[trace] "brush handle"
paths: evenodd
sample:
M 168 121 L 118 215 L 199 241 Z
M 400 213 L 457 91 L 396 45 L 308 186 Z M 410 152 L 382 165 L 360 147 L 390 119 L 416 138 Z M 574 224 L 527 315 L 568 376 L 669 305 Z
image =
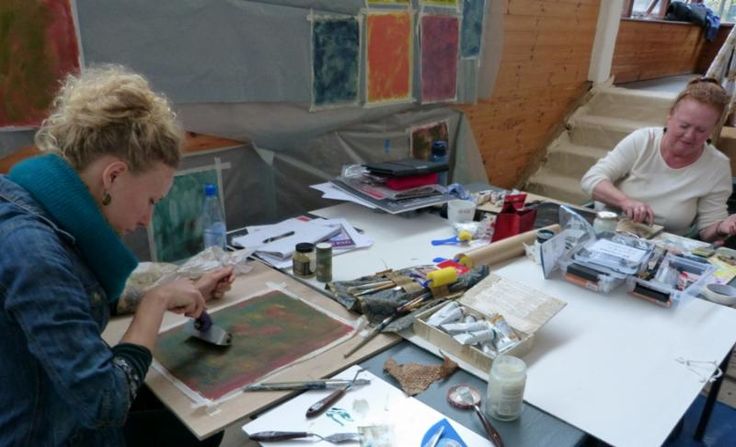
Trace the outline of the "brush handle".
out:
M 251 440 L 262 442 L 267 442 L 282 441 L 286 440 L 303 438 L 312 436 L 312 434 L 308 432 L 300 432 L 278 431 L 264 431 L 255 433 L 248 435 Z
M 334 391 L 324 398 L 315 403 L 309 407 L 306 413 L 306 418 L 312 418 L 317 416 L 321 414 L 344 395 L 349 387 L 349 385 L 338 389 Z
M 472 406 L 481 421 L 485 431 L 490 439 L 496 447 L 504 447 L 503 441 L 498 431 L 493 426 L 477 405 Z

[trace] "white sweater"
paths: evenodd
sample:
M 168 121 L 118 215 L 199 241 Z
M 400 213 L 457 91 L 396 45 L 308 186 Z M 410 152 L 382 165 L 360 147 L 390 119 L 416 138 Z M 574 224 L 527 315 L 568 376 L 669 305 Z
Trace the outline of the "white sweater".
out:
M 693 164 L 677 169 L 670 168 L 661 155 L 660 146 L 663 134 L 663 128 L 643 128 L 633 132 L 622 140 L 615 148 L 588 170 L 581 180 L 581 187 L 589 196 L 600 181 L 607 179 L 630 198 L 649 204 L 654 212 L 658 223 L 662 222 L 667 232 L 685 235 L 694 222 L 698 230 L 727 217 L 727 200 L 732 190 L 732 183 L 729 159 L 712 145 L 706 143 L 704 153 Z

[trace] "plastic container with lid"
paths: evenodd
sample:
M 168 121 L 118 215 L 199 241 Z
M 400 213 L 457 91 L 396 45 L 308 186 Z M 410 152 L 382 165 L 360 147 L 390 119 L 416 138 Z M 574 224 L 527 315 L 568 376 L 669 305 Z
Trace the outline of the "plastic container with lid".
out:
M 323 242 L 316 244 L 316 279 L 320 282 L 328 282 L 332 281 L 332 245 L 328 242 Z
M 299 243 L 295 245 L 295 250 L 292 257 L 292 270 L 294 275 L 299 277 L 308 278 L 314 276 L 316 267 L 315 245 L 311 243 Z
M 488 381 L 486 408 L 486 415 L 499 420 L 510 421 L 517 419 L 521 414 L 523 407 L 523 397 L 526 380 L 526 365 L 524 361 L 516 357 L 508 355 L 501 355 L 495 359 L 491 368 Z

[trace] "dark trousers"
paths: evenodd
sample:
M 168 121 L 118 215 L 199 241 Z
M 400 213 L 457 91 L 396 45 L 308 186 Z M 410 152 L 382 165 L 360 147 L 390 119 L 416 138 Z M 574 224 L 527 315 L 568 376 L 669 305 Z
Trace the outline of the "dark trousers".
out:
M 219 432 L 202 441 L 198 440 L 176 416 L 144 385 L 140 390 L 130 410 L 124 430 L 125 439 L 128 447 L 217 447 L 221 443 L 224 433 Z

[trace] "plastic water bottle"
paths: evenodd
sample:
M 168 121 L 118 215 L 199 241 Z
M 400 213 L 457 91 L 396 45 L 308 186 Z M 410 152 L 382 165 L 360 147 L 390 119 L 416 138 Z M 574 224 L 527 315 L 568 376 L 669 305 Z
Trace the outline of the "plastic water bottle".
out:
M 435 162 L 448 163 L 448 152 L 447 150 L 448 146 L 446 141 L 442 140 L 436 140 L 432 142 L 431 149 L 431 154 L 430 161 Z M 448 185 L 448 171 L 441 171 L 438 176 L 438 183 L 442 185 Z
M 204 249 L 215 246 L 225 249 L 226 241 L 226 225 L 222 209 L 218 195 L 217 186 L 213 184 L 205 184 L 204 191 L 205 196 L 202 211 L 201 218 L 203 233 Z

